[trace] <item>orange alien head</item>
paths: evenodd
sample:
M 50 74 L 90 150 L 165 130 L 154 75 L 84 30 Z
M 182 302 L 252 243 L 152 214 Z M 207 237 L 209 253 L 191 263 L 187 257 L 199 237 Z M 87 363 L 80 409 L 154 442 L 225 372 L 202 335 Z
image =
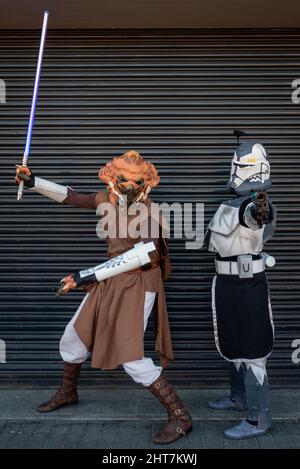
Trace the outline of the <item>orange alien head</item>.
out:
M 114 158 L 99 170 L 99 178 L 108 186 L 110 202 L 116 205 L 122 198 L 122 196 L 126 195 L 128 204 L 139 201 L 143 202 L 146 200 L 150 190 L 158 185 L 160 180 L 159 176 L 155 167 L 152 163 L 145 161 L 138 152 L 131 150 L 120 156 Z

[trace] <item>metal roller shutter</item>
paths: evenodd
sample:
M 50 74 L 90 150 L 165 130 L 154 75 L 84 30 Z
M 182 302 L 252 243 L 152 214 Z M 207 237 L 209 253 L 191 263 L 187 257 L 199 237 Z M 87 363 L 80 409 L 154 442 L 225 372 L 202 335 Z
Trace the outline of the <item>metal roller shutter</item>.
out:
M 269 365 L 272 385 L 298 384 L 299 366 L 291 362 L 292 340 L 300 338 L 299 245 L 300 107 L 291 102 L 291 81 L 300 77 L 300 31 L 201 32 L 185 31 L 161 32 L 50 31 L 47 41 L 30 161 L 35 174 L 84 191 L 93 191 L 100 187 L 97 175 L 99 167 L 112 157 L 133 147 L 156 164 L 161 176 L 161 185 L 153 194 L 156 201 L 172 201 L 204 202 L 206 222 L 224 198 L 231 157 L 235 143 L 231 133 L 234 128 L 241 128 L 264 142 L 271 155 L 273 186 L 271 193 L 279 212 L 277 233 L 266 249 L 276 257 L 277 265 L 269 274 L 276 328 L 276 346 Z M 21 161 L 32 90 L 40 32 L 2 31 L 0 35 L 0 76 L 7 84 L 7 104 L 0 104 L 1 211 L 0 338 L 7 342 L 7 364 L 0 364 L 1 382 L 49 384 L 58 379 L 61 371 L 58 343 L 66 323 L 75 310 L 83 294 L 73 293 L 60 300 L 54 299 L 54 290 L 60 278 L 76 269 L 96 264 L 105 259 L 105 246 L 95 235 L 95 213 L 54 204 L 36 194 L 26 193 L 22 202 L 17 204 L 13 176 L 15 163 Z M 170 378 L 184 385 L 223 384 L 227 379 L 227 366 L 215 350 L 210 307 L 210 287 L 214 269 L 212 257 L 204 251 L 185 251 L 183 240 L 170 242 L 174 268 L 173 275 L 166 287 L 175 352 L 175 361 L 168 371 Z M 82 377 L 85 383 L 132 384 L 121 370 L 102 373 L 85 365 Z M 146 337 L 146 355 L 153 349 L 153 331 L 151 327 Z

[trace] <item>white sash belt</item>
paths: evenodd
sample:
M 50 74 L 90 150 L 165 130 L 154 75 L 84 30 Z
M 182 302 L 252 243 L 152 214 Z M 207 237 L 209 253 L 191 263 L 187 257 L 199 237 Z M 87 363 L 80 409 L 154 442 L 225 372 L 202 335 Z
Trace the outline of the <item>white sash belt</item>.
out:
M 225 261 L 215 260 L 216 270 L 217 274 L 230 275 L 239 275 L 239 271 L 238 264 L 236 261 Z M 263 272 L 265 269 L 265 263 L 264 259 L 259 259 L 257 260 L 253 260 L 252 262 L 253 270 L 253 274 L 260 273 L 258 272 Z

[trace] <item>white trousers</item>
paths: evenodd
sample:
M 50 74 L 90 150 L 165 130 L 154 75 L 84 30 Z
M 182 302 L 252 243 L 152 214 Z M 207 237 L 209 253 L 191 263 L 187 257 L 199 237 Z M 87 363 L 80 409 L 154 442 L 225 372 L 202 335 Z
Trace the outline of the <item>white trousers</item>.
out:
M 84 344 L 79 337 L 74 327 L 74 324 L 89 294 L 87 293 L 72 319 L 71 320 L 66 327 L 60 342 L 60 355 L 65 362 L 72 363 L 83 363 L 88 357 L 89 353 Z M 160 366 L 156 366 L 151 358 L 142 357 L 142 359 L 124 363 L 122 365 L 126 373 L 137 383 L 139 383 L 145 386 L 149 386 L 160 376 L 162 369 Z M 144 311 L 144 331 L 146 330 L 149 318 L 152 311 L 156 295 L 154 292 L 145 292 Z

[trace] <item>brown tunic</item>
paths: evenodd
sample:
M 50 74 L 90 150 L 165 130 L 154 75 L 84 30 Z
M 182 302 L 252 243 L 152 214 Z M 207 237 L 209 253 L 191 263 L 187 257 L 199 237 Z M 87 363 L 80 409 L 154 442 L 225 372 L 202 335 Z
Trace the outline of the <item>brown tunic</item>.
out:
M 150 254 L 152 261 L 159 262 L 159 266 L 146 271 L 137 271 L 120 274 L 104 281 L 91 283 L 87 288 L 89 295 L 80 312 L 74 326 L 81 340 L 92 353 L 92 368 L 113 369 L 123 363 L 144 358 L 144 300 L 146 291 L 157 293 L 155 307 L 156 344 L 155 349 L 159 354 L 161 366 L 165 367 L 173 358 L 172 345 L 163 282 L 170 272 L 170 263 L 168 255 L 168 246 L 166 240 L 161 234 L 157 251 Z M 104 192 L 89 194 L 81 194 L 69 189 L 68 196 L 63 203 L 83 208 L 96 209 L 101 202 L 108 202 L 108 194 Z M 142 238 L 115 238 L 107 237 L 108 257 L 114 257 L 132 248 Z M 152 201 L 148 198 L 146 205 L 149 214 Z M 127 216 L 130 223 L 131 216 Z

